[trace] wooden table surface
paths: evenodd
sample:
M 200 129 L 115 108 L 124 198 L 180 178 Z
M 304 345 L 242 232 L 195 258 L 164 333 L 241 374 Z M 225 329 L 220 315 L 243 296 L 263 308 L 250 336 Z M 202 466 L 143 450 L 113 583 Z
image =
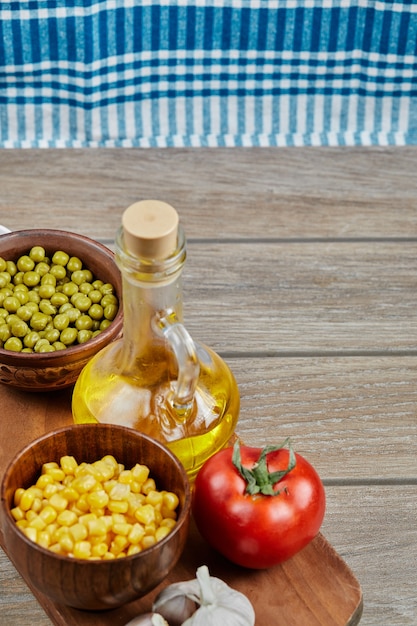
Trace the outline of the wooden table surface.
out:
M 112 246 L 123 210 L 136 200 L 152 197 L 167 201 L 177 208 L 188 238 L 188 257 L 184 275 L 185 324 L 192 335 L 218 351 L 233 369 L 241 391 L 241 413 L 237 432 L 246 442 L 258 445 L 280 441 L 291 435 L 295 448 L 315 465 L 326 485 L 327 510 L 322 532 L 359 579 L 365 600 L 361 624 L 368 626 L 417 625 L 417 242 L 417 147 L 396 148 L 359 148 L 80 150 L 0 151 L 0 223 L 14 229 L 29 227 L 54 227 L 83 233 Z M 44 626 L 52 624 L 2 551 L 0 555 L 0 624 Z M 0 435 L 1 455 L 9 443 Z

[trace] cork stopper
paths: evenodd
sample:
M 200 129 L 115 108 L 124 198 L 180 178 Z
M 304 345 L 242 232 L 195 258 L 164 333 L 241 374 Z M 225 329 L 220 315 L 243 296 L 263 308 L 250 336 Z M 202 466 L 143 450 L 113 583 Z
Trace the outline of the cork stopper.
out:
M 155 259 L 166 259 L 175 251 L 177 245 L 178 215 L 175 209 L 170 205 L 164 202 L 156 200 L 145 200 L 133 204 L 126 209 L 122 217 L 122 224 L 124 231 L 125 245 L 131 254 L 142 258 Z

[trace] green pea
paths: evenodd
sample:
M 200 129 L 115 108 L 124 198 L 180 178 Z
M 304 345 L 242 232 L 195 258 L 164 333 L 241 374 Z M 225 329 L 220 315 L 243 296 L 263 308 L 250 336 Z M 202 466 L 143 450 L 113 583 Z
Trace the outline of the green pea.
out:
M 46 331 L 45 330 L 44 338 L 48 340 L 50 344 L 52 344 L 60 339 L 60 332 L 57 328 L 53 328 Z
M 4 271 L 5 272 L 0 272 L 0 288 L 3 288 L 10 284 L 11 280 L 11 277 L 9 273 Z
M 32 316 L 33 312 L 30 307 L 29 308 L 26 304 L 21 306 L 20 306 L 16 312 L 16 313 L 20 319 L 26 322 L 30 320 Z
M 46 299 L 42 299 L 39 303 L 39 310 L 43 313 L 47 315 L 52 316 L 56 315 L 57 311 L 56 307 L 53 306 L 50 301 Z
M 2 257 L 0 255 L 0 272 L 2 272 L 6 271 L 7 265 L 6 260 Z
M 40 337 L 39 333 L 35 331 L 31 331 L 24 337 L 23 341 L 24 345 L 28 348 L 34 348 L 35 344 L 39 341 Z
M 23 347 L 25 348 L 22 348 L 21 352 L 24 353 L 33 353 L 33 349 L 27 347 Z
M 14 289 L 14 297 L 16 297 L 19 301 L 21 305 L 27 304 L 29 301 L 29 296 L 28 291 Z
M 93 333 L 91 330 L 83 329 L 78 332 L 77 339 L 78 344 L 82 344 L 92 338 Z
M 79 330 L 91 330 L 91 329 L 93 325 L 93 321 L 89 316 L 84 314 L 85 315 L 82 315 L 77 319 L 75 323 L 75 327 Z
M 3 303 L 3 307 L 10 313 L 14 313 L 18 310 L 21 305 L 20 300 L 16 297 L 11 295 L 4 298 Z
M 53 254 L 52 259 L 52 263 L 56 265 L 65 266 L 66 266 L 68 262 L 70 257 L 69 256 L 66 252 L 62 251 L 57 251 Z
M 22 255 L 18 260 L 16 264 L 18 270 L 26 273 L 27 272 L 33 270 L 35 266 L 35 262 L 27 255 Z
M 89 293 L 88 295 L 93 304 L 100 303 L 101 303 L 102 297 L 103 297 L 100 291 L 96 289 L 93 288 Z
M 67 346 L 71 345 L 72 344 L 76 341 L 78 332 L 76 328 L 70 327 L 66 327 L 61 333 L 60 337 L 60 341 Z
M 56 341 L 52 344 L 57 352 L 57 350 L 62 350 L 67 348 L 67 346 L 61 342 L 60 341 Z
M 55 286 L 51 284 L 41 284 L 39 288 L 39 294 L 42 299 L 51 299 L 53 295 L 55 292 Z
M 46 274 L 47 276 L 49 273 L 50 266 L 44 261 L 38 262 L 35 266 L 34 270 L 41 275 L 42 279 Z
M 70 273 L 81 270 L 83 265 L 81 260 L 77 257 L 72 257 L 68 259 L 67 268 Z
M 39 303 L 41 299 L 38 292 L 33 290 L 32 289 L 29 293 L 29 302 L 33 302 L 34 303 L 39 304 Z
M 50 317 L 42 312 L 38 311 L 39 312 L 34 312 L 30 321 L 30 325 L 33 330 L 39 331 L 45 329 L 45 328 L 50 320 Z
M 116 316 L 118 309 L 117 305 L 112 304 L 108 304 L 104 309 L 104 317 L 109 320 L 112 321 Z
M 66 314 L 69 318 L 71 324 L 73 324 L 82 314 L 80 310 L 76 308 L 71 306 L 71 308 L 68 308 L 65 312 Z
M 74 295 L 79 292 L 79 287 L 73 282 L 71 281 L 62 286 L 62 292 L 70 298 Z
M 59 264 L 51 265 L 50 272 L 53 276 L 54 275 L 57 280 L 61 280 L 65 278 L 66 276 L 66 268 L 63 266 Z
M 37 245 L 32 247 L 29 253 L 29 257 L 34 261 L 37 263 L 43 262 L 45 258 L 45 253 L 46 255 L 45 249 L 41 246 Z
M 83 283 L 85 282 L 85 274 L 84 270 L 76 270 L 78 271 L 74 271 L 71 275 L 71 281 L 77 285 L 79 286 Z
M 15 286 L 22 284 L 23 284 L 24 272 L 18 272 L 14 275 L 13 280 L 13 282 Z
M 92 273 L 89 269 L 85 268 L 84 269 L 84 273 L 85 281 L 91 284 L 94 278 L 94 277 Z
M 94 320 L 100 320 L 102 319 L 104 315 L 104 311 L 103 307 L 99 304 L 95 303 L 96 304 L 92 304 L 92 305 L 88 311 L 88 315 Z
M 62 331 L 68 327 L 70 323 L 70 319 L 66 313 L 62 313 L 57 315 L 56 315 L 53 321 L 54 327 L 59 330 L 57 331 Z
M 100 303 L 103 308 L 110 304 L 112 304 L 117 306 L 118 302 L 117 297 L 113 294 L 108 293 L 110 294 L 103 295 L 101 300 Z
M 4 323 L 0 325 L 0 342 L 4 343 L 5 342 L 11 337 L 11 332 L 8 324 Z
M 85 282 L 83 282 L 79 287 L 79 291 L 84 294 L 88 296 L 91 291 L 94 291 L 94 289 L 91 283 Z
M 56 307 L 59 308 L 63 305 L 67 303 L 68 303 L 68 296 L 63 293 L 64 292 L 59 292 L 55 291 L 55 292 L 50 298 L 51 304 Z
M 29 329 L 29 328 L 25 321 L 24 321 L 20 319 L 19 321 L 15 321 L 11 325 L 11 332 L 14 337 L 18 337 L 22 338 L 28 333 Z
M 7 266 L 6 271 L 14 278 L 17 273 L 17 268 L 16 264 L 12 261 L 7 261 L 6 264 Z
M 50 345 L 47 339 L 43 338 L 40 338 L 36 343 L 34 347 L 34 351 L 38 353 L 47 351 L 49 351 L 41 348 L 44 348 L 50 346 Z
M 19 337 L 15 337 L 11 336 L 4 344 L 4 349 L 9 350 L 15 352 L 21 352 L 23 346 L 22 342 Z
M 24 273 L 23 279 L 23 283 L 29 287 L 33 287 L 37 285 L 40 281 L 41 277 L 37 272 L 30 270 Z
M 112 321 L 107 319 L 103 319 L 100 323 L 100 330 L 103 331 L 109 327 Z
M 77 298 L 75 298 L 73 303 L 76 308 L 83 312 L 88 311 L 92 304 L 92 303 L 89 297 L 85 295 L 80 293 Z
M 105 283 L 101 286 L 100 291 L 101 291 L 103 295 L 109 294 L 113 294 L 114 292 L 114 288 L 112 284 L 108 283 Z
M 42 276 L 41 281 L 41 285 L 47 285 L 45 284 L 56 286 L 57 282 L 56 276 L 55 276 L 48 271 L 48 272 L 43 275 Z M 48 265 L 48 269 L 49 271 L 49 267 Z

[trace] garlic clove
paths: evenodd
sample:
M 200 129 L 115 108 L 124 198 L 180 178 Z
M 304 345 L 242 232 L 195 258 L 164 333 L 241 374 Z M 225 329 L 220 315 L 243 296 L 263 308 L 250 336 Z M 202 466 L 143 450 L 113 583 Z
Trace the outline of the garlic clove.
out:
M 139 615 L 130 620 L 125 626 L 174 626 L 167 622 L 163 616 L 157 613 L 153 612 L 151 613 L 147 613 Z

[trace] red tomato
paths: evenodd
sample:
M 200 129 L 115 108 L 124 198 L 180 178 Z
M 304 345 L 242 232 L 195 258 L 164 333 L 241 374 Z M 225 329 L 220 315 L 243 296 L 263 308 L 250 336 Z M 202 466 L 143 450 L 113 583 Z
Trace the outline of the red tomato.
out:
M 325 509 L 325 494 L 323 485 L 315 469 L 302 456 L 282 447 L 270 451 L 271 447 L 263 449 L 243 446 L 236 445 L 235 449 L 227 448 L 215 454 L 203 465 L 196 478 L 193 494 L 193 515 L 198 529 L 205 540 L 233 563 L 249 568 L 263 569 L 287 560 L 303 548 L 317 535 L 323 520 Z M 248 482 L 252 484 L 252 490 L 258 490 L 257 483 L 265 483 L 265 474 L 270 485 L 251 495 L 246 492 Z M 241 467 L 244 477 L 231 458 L 241 462 Z M 277 495 L 265 495 L 262 491 L 273 493 Z

